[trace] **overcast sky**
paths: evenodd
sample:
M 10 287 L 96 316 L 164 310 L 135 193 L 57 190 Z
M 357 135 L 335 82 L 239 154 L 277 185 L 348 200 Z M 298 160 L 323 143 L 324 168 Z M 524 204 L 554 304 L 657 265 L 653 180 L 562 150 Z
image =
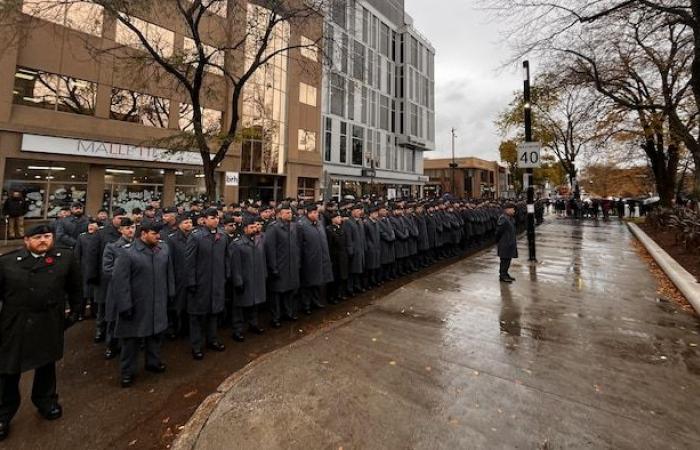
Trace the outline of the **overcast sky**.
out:
M 498 146 L 501 139 L 493 124 L 496 116 L 509 102 L 513 91 L 522 88 L 522 72 L 515 67 L 504 70 L 499 68 L 509 55 L 508 48 L 499 43 L 500 37 L 498 28 L 489 20 L 488 14 L 475 8 L 476 0 L 405 0 L 405 9 L 414 19 L 414 26 L 431 41 L 436 50 L 436 151 L 425 154 L 426 158 L 451 157 L 451 127 L 458 129 L 455 150 L 456 156 L 476 156 L 492 160 L 498 159 Z

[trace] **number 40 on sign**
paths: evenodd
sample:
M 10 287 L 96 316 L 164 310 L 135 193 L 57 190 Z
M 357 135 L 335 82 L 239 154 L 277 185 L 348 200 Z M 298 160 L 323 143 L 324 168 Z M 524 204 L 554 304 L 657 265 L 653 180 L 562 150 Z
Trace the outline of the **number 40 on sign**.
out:
M 539 168 L 541 164 L 540 160 L 541 148 L 541 144 L 537 142 L 526 142 L 520 144 L 517 149 L 518 155 L 518 168 Z

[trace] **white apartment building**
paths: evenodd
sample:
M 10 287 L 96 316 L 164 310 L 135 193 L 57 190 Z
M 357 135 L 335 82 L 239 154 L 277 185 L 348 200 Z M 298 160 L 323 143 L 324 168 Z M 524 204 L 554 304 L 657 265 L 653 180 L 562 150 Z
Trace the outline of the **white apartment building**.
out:
M 325 50 L 328 60 L 324 74 L 322 104 L 322 121 L 324 172 L 322 183 L 326 196 L 336 198 L 348 195 L 360 196 L 370 193 L 392 197 L 420 195 L 427 180 L 423 175 L 423 153 L 435 149 L 434 74 L 435 48 L 414 28 L 412 18 L 405 13 L 403 0 L 337 0 L 327 17 Z

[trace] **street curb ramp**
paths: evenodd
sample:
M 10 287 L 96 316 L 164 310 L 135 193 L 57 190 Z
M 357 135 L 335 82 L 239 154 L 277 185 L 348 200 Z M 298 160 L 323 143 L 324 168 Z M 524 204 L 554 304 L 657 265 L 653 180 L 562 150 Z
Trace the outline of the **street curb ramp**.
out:
M 669 278 L 690 303 L 698 314 L 700 314 L 700 282 L 665 251 L 636 224 L 630 222 L 626 223 L 634 235 L 642 244 Z

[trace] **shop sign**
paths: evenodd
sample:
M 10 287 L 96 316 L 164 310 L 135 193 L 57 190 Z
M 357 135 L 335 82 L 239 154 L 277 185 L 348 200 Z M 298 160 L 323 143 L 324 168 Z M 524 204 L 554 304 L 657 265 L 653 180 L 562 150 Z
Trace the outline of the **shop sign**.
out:
M 202 159 L 200 154 L 196 152 L 178 151 L 152 147 L 87 140 L 27 134 L 23 134 L 21 151 L 91 157 L 141 161 L 158 162 L 202 166 Z
M 225 186 L 239 186 L 239 173 L 237 172 L 226 172 L 225 175 Z

